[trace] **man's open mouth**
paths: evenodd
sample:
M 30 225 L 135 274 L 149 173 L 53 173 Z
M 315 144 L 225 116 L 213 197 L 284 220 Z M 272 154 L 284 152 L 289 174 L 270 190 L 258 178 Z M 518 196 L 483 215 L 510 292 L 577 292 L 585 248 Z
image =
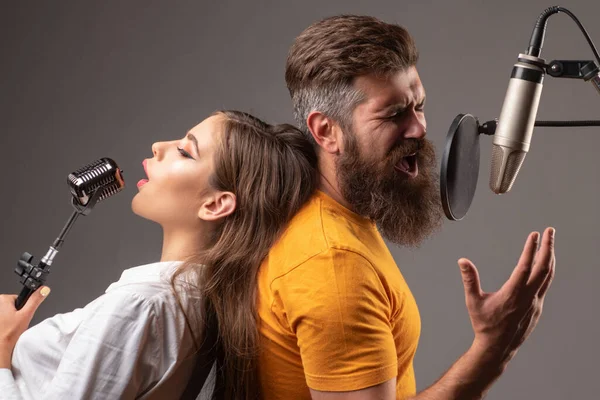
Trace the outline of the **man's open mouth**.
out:
M 414 153 L 404 157 L 395 165 L 395 169 L 406 174 L 411 178 L 415 178 L 418 174 L 418 165 L 416 153 Z

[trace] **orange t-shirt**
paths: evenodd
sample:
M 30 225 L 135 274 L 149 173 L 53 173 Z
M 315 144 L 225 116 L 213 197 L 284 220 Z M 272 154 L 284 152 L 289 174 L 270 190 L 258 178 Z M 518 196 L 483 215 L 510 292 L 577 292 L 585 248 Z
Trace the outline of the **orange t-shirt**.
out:
M 374 224 L 344 207 L 322 192 L 317 192 L 292 221 L 261 266 L 259 273 L 259 293 L 258 308 L 261 352 L 259 362 L 261 384 L 265 399 L 311 399 L 309 388 L 322 391 L 352 391 L 372 386 L 397 377 L 397 398 L 401 399 L 416 394 L 413 360 L 420 333 L 420 318 L 416 303 L 392 256 Z

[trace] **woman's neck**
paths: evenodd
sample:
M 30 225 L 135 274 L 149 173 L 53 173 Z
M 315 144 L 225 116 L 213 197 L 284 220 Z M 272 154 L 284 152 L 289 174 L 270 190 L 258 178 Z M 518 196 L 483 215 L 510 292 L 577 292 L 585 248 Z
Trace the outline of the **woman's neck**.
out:
M 195 230 L 190 231 L 174 230 L 170 230 L 163 228 L 163 243 L 161 257 L 161 261 L 182 261 L 199 253 L 207 247 L 208 240 L 206 232 Z

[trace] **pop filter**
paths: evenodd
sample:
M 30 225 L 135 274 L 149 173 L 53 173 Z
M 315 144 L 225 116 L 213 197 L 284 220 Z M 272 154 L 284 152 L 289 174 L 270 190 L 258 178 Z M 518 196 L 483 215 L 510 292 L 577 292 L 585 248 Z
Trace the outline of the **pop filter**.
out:
M 456 221 L 461 220 L 468 211 L 474 196 L 478 179 L 480 159 L 479 134 L 479 122 L 475 117 L 469 114 L 459 114 L 454 120 L 448 132 L 441 164 L 440 185 L 442 205 L 447 218 Z

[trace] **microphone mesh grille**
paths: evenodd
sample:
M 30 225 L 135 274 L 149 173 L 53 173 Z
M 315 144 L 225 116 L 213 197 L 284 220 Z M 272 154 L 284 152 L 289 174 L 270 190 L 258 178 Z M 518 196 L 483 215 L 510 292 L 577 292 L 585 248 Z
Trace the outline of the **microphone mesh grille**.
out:
M 497 145 L 493 145 L 491 171 L 490 180 L 490 188 L 496 193 L 507 193 L 512 187 L 526 155 L 526 152 L 514 150 Z
M 98 202 L 99 202 L 113 195 L 123 189 L 123 182 L 116 177 L 120 174 L 117 164 L 111 159 L 107 158 L 102 158 L 77 170 L 68 176 L 68 183 L 72 194 L 80 205 L 86 206 L 95 192 L 99 190 Z
M 495 145 L 494 144 L 492 152 L 491 170 L 490 179 L 490 187 L 493 191 L 497 193 L 500 188 L 500 184 L 498 184 L 500 174 L 502 170 L 502 164 L 504 152 L 503 151 L 503 147 Z

